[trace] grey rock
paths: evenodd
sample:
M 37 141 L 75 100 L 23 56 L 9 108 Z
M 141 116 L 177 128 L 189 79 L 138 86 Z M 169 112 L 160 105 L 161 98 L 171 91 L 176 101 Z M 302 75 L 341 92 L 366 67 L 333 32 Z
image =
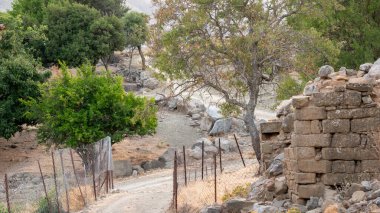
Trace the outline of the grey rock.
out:
M 369 181 L 362 181 L 361 184 L 363 187 L 364 191 L 370 191 L 372 189 L 371 186 L 371 182 Z
M 192 114 L 192 119 L 195 120 L 200 120 L 201 119 L 201 115 L 199 114 Z
M 204 142 L 204 146 L 206 147 L 207 146 L 211 146 L 214 144 L 207 138 L 204 137 L 202 138 L 197 139 L 195 143 L 192 145 L 191 149 L 195 149 L 193 148 L 197 147 L 201 148 L 202 146 L 202 142 Z
M 191 157 L 198 160 L 202 158 L 202 149 L 198 146 L 197 146 L 192 149 L 188 151 L 190 157 Z
M 366 63 L 361 65 L 360 64 L 359 70 L 364 72 L 367 73 L 368 73 L 371 68 L 373 64 L 371 63 Z
M 171 98 L 168 102 L 167 104 L 169 109 L 172 110 L 178 109 L 177 108 L 177 107 L 179 100 L 177 97 L 173 97 L 175 98 Z
M 269 185 L 274 185 L 272 180 L 268 179 L 265 179 L 265 177 L 261 177 L 260 179 L 255 182 L 251 185 L 251 191 L 248 196 L 249 201 L 250 200 L 261 201 L 272 201 L 275 195 L 273 191 Z
M 208 133 L 211 135 L 215 135 L 219 134 L 226 133 L 230 132 L 232 124 L 232 119 L 230 118 L 226 118 L 224 119 L 220 119 L 215 122 L 210 132 Z
M 309 197 L 311 198 L 307 201 L 306 206 L 307 210 L 312 210 L 317 208 L 320 207 L 319 202 L 320 198 L 316 197 Z
M 114 176 L 117 177 L 124 177 L 131 176 L 133 171 L 132 169 L 132 165 L 130 161 L 128 160 L 118 160 L 113 162 L 114 168 Z
M 365 200 L 366 195 L 364 191 L 357 191 L 355 192 L 354 192 L 350 200 L 353 203 L 357 203 L 362 201 Z
M 307 96 L 311 96 L 311 95 L 319 92 L 319 90 L 317 86 L 313 83 L 306 85 L 303 92 L 303 95 Z
M 180 151 L 176 149 L 178 148 L 173 147 L 169 147 L 159 158 L 160 161 L 167 162 L 173 162 L 175 154 L 175 152 L 176 150 L 178 154 L 179 152 Z
M 356 76 L 357 75 L 357 71 L 352 69 L 346 69 L 346 74 L 349 76 Z
M 165 96 L 161 94 L 157 94 L 154 98 L 155 98 L 155 102 L 157 103 L 163 101 L 165 98 Z
M 163 168 L 165 167 L 165 163 L 161 161 L 157 160 L 153 160 L 151 161 L 147 161 L 141 164 L 141 167 L 146 171 L 154 169 Z
M 223 206 L 217 205 L 213 205 L 211 206 L 207 206 L 201 209 L 200 213 L 221 213 L 222 207 Z
M 213 155 L 218 153 L 218 148 L 217 148 L 214 146 L 206 146 L 204 149 L 205 153 L 208 155 L 214 156 Z
M 143 86 L 152 90 L 156 89 L 159 85 L 159 81 L 157 79 L 153 78 L 149 78 L 143 81 Z
M 372 77 L 376 79 L 379 79 L 380 77 L 380 57 L 372 66 L 369 71 L 368 74 L 371 78 Z
M 325 65 L 323 66 L 319 69 L 318 74 L 320 78 L 328 78 L 328 76 L 334 72 L 334 68 L 329 65 Z
M 273 206 L 263 205 L 261 205 L 257 203 L 255 203 L 252 210 L 257 213 L 266 213 L 281 212 L 281 209 L 277 207 Z
M 222 213 L 241 213 L 241 210 L 246 209 L 252 209 L 254 202 L 250 201 L 246 201 L 245 199 L 241 198 L 236 198 L 229 200 L 222 204 Z
M 285 116 L 290 113 L 292 112 L 292 100 L 285 100 L 283 101 L 282 101 L 276 109 L 276 116 L 278 117 Z
M 136 91 L 138 90 L 138 84 L 134 83 L 125 83 L 123 84 L 124 90 L 125 92 Z
M 270 165 L 266 172 L 270 175 L 268 176 L 277 176 L 283 173 L 283 169 L 284 153 L 280 153 L 282 154 L 277 155 L 274 160 Z
M 205 111 L 206 109 L 206 108 L 203 102 L 200 100 L 193 98 L 192 98 L 187 102 L 185 104 L 185 108 L 186 112 L 188 115 L 199 114 Z
M 200 122 L 200 128 L 201 130 L 209 132 L 211 130 L 213 123 L 212 119 L 209 117 L 202 117 L 201 121 Z
M 278 177 L 280 178 L 276 178 L 274 183 L 275 185 L 275 194 L 278 195 L 284 194 L 287 193 L 288 189 L 288 186 L 287 186 L 285 177 Z
M 322 208 L 315 208 L 317 209 L 310 210 L 305 213 L 322 213 Z
M 379 190 L 369 192 L 367 196 L 367 200 L 370 200 L 380 197 L 380 189 L 377 189 Z
M 211 107 L 207 108 L 206 112 L 209 117 L 214 121 L 215 121 L 222 118 L 224 117 L 220 114 L 220 109 L 218 107 L 214 106 L 209 106 Z
M 372 202 L 378 206 L 380 206 L 380 197 L 377 198 Z
M 373 180 L 371 183 L 371 190 L 374 190 L 375 191 L 380 189 L 380 181 L 376 180 Z
M 136 177 L 138 175 L 138 171 L 137 170 L 133 170 L 132 175 L 134 177 Z
M 371 97 L 369 96 L 363 96 L 362 99 L 363 103 L 366 104 L 371 104 L 373 101 Z
M 246 130 L 245 126 L 245 122 L 243 120 L 235 118 L 232 118 L 232 127 L 231 127 L 233 132 L 245 132 Z
M 234 150 L 234 146 L 232 142 L 229 140 L 225 138 L 216 138 L 215 140 L 215 144 L 217 147 L 220 139 L 220 142 L 222 151 L 227 152 L 233 151 Z
M 135 165 L 131 167 L 133 168 L 131 169 L 133 169 L 135 172 L 136 170 L 139 175 L 144 174 L 145 171 L 144 170 L 140 165 Z

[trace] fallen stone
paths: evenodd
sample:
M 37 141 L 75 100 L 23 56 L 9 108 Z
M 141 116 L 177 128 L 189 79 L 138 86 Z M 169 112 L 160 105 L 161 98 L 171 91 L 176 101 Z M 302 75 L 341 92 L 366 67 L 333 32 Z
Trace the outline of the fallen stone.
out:
M 307 210 L 312 210 L 317 208 L 320 207 L 319 202 L 320 198 L 318 197 L 309 197 L 311 198 L 307 201 L 306 206 Z
M 167 104 L 169 109 L 172 110 L 173 110 L 177 109 L 177 107 L 179 100 L 178 98 L 174 97 L 175 98 L 171 98 L 168 102 Z
M 364 63 L 366 64 L 361 64 L 359 68 L 359 70 L 364 72 L 367 73 L 368 73 L 371 68 L 373 65 L 372 63 Z
M 257 203 L 255 203 L 252 208 L 253 212 L 260 213 L 268 213 L 279 212 L 282 210 L 274 206 L 265 205 L 261 205 Z
M 222 204 L 222 213 L 240 213 L 241 211 L 242 210 L 247 208 L 250 209 L 253 207 L 254 203 L 255 202 L 244 200 L 246 199 L 240 198 L 236 198 L 229 200 Z
M 197 147 L 201 148 L 202 146 L 202 142 L 203 142 L 205 147 L 207 146 L 211 146 L 214 144 L 207 138 L 204 137 L 202 138 L 197 139 L 195 143 L 192 145 L 191 149 L 195 149 L 193 148 Z
M 375 77 L 373 78 L 378 79 L 380 78 L 380 57 L 371 67 L 369 71 L 368 70 L 368 75 L 371 77 Z
M 369 181 L 362 181 L 361 184 L 365 192 L 366 191 L 371 191 L 372 190 L 371 186 L 371 182 Z
M 275 189 L 274 191 L 276 195 L 279 195 L 287 193 L 288 187 L 286 183 L 286 181 L 285 177 L 279 177 L 281 178 L 276 178 L 274 184 Z
M 319 92 L 319 90 L 317 86 L 315 85 L 317 84 L 312 83 L 311 84 L 307 84 L 304 89 L 303 94 L 303 95 L 308 96 L 310 96 L 314 94 Z
M 286 116 L 288 114 L 292 112 L 292 101 L 290 100 L 284 100 L 277 106 L 276 111 L 276 115 L 277 117 Z
M 367 200 L 370 200 L 375 199 L 379 197 L 380 197 L 380 189 L 377 189 L 379 190 L 369 192 L 367 196 Z
M 215 122 L 210 132 L 208 133 L 211 135 L 215 135 L 225 133 L 223 134 L 230 132 L 232 124 L 232 119 L 230 118 L 226 118 L 224 119 L 220 119 Z
M 201 209 L 200 213 L 221 213 L 222 211 L 222 206 L 218 205 L 210 205 L 212 206 L 207 206 Z
M 213 121 L 215 121 L 222 118 L 224 117 L 220 114 L 220 109 L 218 107 L 214 106 L 209 106 L 211 107 L 207 108 L 206 113 Z
M 143 81 L 143 86 L 152 90 L 156 89 L 159 85 L 159 81 L 157 79 L 153 78 L 149 78 Z
M 205 105 L 204 104 L 201 100 L 193 98 L 192 98 L 187 102 L 185 104 L 185 109 L 187 114 L 190 115 L 199 114 L 205 111 L 206 109 Z
M 273 161 L 270 165 L 266 172 L 270 175 L 268 176 L 277 176 L 283 173 L 283 169 L 284 153 L 280 153 L 282 154 L 277 155 Z
M 204 131 L 208 131 L 207 132 L 211 130 L 213 123 L 212 119 L 209 117 L 202 117 L 201 121 L 200 122 L 200 129 Z
M 366 195 L 364 191 L 357 191 L 355 192 L 354 192 L 350 200 L 350 202 L 355 203 L 361 202 L 361 201 L 365 200 L 365 197 Z
M 334 72 L 334 68 L 328 65 L 325 65 L 321 67 L 320 68 L 318 72 L 319 77 L 323 79 L 329 78 L 327 77 Z

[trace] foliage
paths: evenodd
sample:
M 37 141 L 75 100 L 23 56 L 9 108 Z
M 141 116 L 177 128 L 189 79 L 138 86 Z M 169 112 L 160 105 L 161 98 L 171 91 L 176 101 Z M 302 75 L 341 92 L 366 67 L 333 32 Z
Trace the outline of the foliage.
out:
M 94 23 L 90 26 L 90 30 L 92 35 L 92 39 L 94 43 L 95 49 L 97 49 L 98 56 L 102 61 L 106 67 L 106 69 L 112 55 L 115 50 L 123 50 L 125 42 L 125 37 L 123 31 L 123 26 L 121 20 L 114 16 L 104 16 L 94 21 Z
M 88 5 L 100 11 L 104 15 L 114 15 L 118 17 L 121 17 L 124 13 L 128 11 L 128 9 L 125 5 L 125 0 L 73 0 L 78 3 Z
M 126 45 L 129 47 L 136 47 L 140 46 L 146 42 L 148 37 L 148 32 L 149 32 L 147 24 L 148 20 L 148 18 L 145 14 L 133 11 L 130 11 L 124 15 L 122 19 L 123 19 L 124 25 L 124 30 L 126 38 Z
M 77 75 L 71 75 L 66 66 L 62 64 L 62 77 L 58 78 L 46 83 L 41 87 L 42 93 L 42 98 L 31 99 L 24 102 L 31 108 L 27 116 L 36 119 L 41 125 L 38 131 L 38 137 L 41 142 L 49 143 L 51 142 L 59 146 L 65 146 L 76 148 L 88 144 L 93 143 L 107 136 L 111 136 L 113 143 L 120 141 L 127 134 L 138 134 L 142 135 L 154 132 L 157 125 L 156 113 L 156 109 L 153 101 L 138 97 L 132 94 L 126 95 L 121 84 L 122 79 L 117 77 L 113 77 L 108 73 L 95 74 L 92 70 L 94 68 L 89 65 L 83 66 L 77 70 Z
M 5 206 L 1 203 L 0 204 L 0 213 L 7 213 L 7 210 Z
M 96 9 L 90 8 L 87 6 L 75 3 L 72 4 L 68 3 L 61 3 L 59 4 L 49 4 L 46 10 L 45 22 L 48 28 L 47 35 L 48 40 L 47 47 L 47 54 L 50 60 L 55 63 L 59 60 L 65 61 L 70 66 L 78 66 L 88 60 L 95 64 L 98 61 L 96 45 L 92 39 L 91 28 L 92 23 L 101 17 L 100 13 Z
M 322 4 L 316 5 L 312 11 L 306 14 L 300 14 L 289 20 L 291 24 L 298 29 L 315 29 L 323 35 L 341 46 L 342 48 L 338 58 L 338 61 L 331 65 L 340 66 L 345 66 L 355 68 L 364 62 L 372 62 L 380 56 L 380 43 L 378 42 L 380 39 L 380 1 L 363 0 L 365 1 L 346 0 L 348 1 L 326 1 Z
M 234 198 L 238 197 L 243 198 L 247 197 L 251 189 L 251 185 L 252 184 L 248 183 L 244 185 L 240 185 L 235 188 L 230 192 L 227 192 L 227 193 L 223 195 L 222 200 L 224 202 L 232 198 Z
M 27 27 L 40 26 L 43 22 L 45 9 L 49 3 L 55 1 L 53 0 L 15 0 L 12 4 L 12 10 L 9 12 L 14 16 L 19 16 L 23 21 L 23 25 Z
M 45 197 L 41 197 L 38 202 L 37 204 L 37 208 L 35 212 L 36 213 L 55 213 L 62 212 L 62 209 L 60 212 L 58 209 L 57 203 L 55 202 L 56 200 L 56 194 L 54 189 L 48 192 L 48 198 L 50 202 L 50 209 L 47 200 Z
M 289 75 L 285 75 L 281 80 L 276 91 L 276 99 L 280 101 L 290 99 L 292 96 L 297 95 L 302 93 L 307 81 L 304 80 L 298 81 L 294 79 L 290 76 Z

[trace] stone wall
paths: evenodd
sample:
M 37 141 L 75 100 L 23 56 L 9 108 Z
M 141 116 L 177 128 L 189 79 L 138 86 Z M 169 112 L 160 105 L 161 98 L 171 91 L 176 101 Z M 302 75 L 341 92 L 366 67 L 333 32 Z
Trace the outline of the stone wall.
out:
M 293 202 L 303 204 L 311 197 L 324 197 L 325 188 L 333 188 L 350 183 L 379 178 L 380 170 L 379 149 L 377 143 L 380 142 L 378 137 L 380 129 L 380 109 L 379 105 L 380 89 L 380 81 L 367 75 L 362 71 L 357 72 L 352 70 L 348 71 L 342 69 L 338 72 L 330 71 L 320 73 L 320 77 L 307 85 L 303 96 L 295 96 L 283 109 L 287 112 L 280 115 L 279 120 L 261 124 L 262 150 L 262 156 L 266 166 L 270 163 L 274 156 L 284 150 L 285 158 L 284 172 L 286 176 L 288 187 L 288 194 Z

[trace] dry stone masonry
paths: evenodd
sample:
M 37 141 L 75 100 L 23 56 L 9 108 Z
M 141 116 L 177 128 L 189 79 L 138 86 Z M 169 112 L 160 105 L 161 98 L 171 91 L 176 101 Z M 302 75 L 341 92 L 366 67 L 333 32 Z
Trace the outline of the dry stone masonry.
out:
M 289 198 L 295 203 L 304 204 L 312 197 L 324 197 L 326 189 L 332 189 L 350 183 L 359 183 L 365 180 L 379 179 L 380 170 L 379 152 L 380 112 L 380 75 L 373 74 L 376 70 L 369 76 L 372 64 L 365 64 L 357 71 L 341 68 L 338 72 L 334 72 L 333 68 L 329 66 L 321 67 L 318 78 L 308 83 L 302 96 L 296 96 L 282 106 L 278 114 L 279 120 L 261 124 L 262 152 L 262 158 L 266 167 L 272 162 L 275 156 L 283 151 L 285 155 L 284 173 L 287 181 Z M 380 59 L 376 63 L 380 65 Z

